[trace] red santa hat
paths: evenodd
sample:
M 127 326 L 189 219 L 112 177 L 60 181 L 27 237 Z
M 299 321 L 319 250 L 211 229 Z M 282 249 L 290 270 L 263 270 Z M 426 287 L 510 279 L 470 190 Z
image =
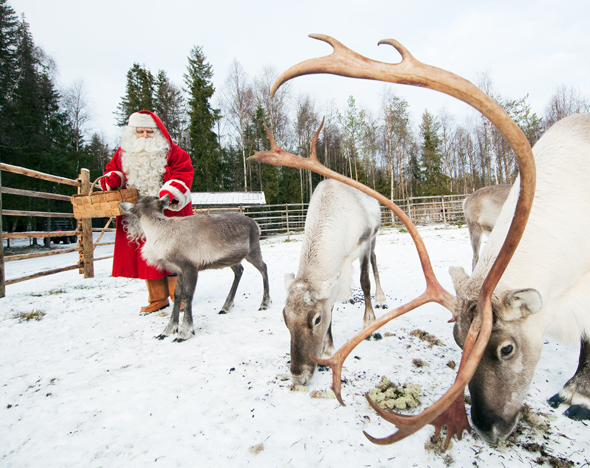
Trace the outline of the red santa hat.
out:
M 132 114 L 129 118 L 128 126 L 133 127 L 152 127 L 156 129 L 157 125 L 151 114 L 145 112 L 145 111 L 141 111 Z

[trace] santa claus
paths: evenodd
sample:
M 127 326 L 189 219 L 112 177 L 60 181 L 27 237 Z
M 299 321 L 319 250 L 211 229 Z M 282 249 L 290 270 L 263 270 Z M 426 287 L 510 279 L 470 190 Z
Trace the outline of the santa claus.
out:
M 172 202 L 164 214 L 170 217 L 192 215 L 191 190 L 194 170 L 188 153 L 174 143 L 160 118 L 155 113 L 143 110 L 130 115 L 128 125 L 122 129 L 121 144 L 106 167 L 105 176 L 100 182 L 103 190 L 112 190 L 122 188 L 137 188 L 140 197 L 169 195 Z M 145 315 L 159 310 L 169 305 L 169 297 L 173 300 L 177 277 L 168 272 L 147 264 L 141 253 L 145 238 L 137 219 L 133 219 L 126 216 L 117 216 L 116 221 L 116 232 L 112 277 L 140 278 L 146 280 L 149 304 L 140 310 L 140 315 Z

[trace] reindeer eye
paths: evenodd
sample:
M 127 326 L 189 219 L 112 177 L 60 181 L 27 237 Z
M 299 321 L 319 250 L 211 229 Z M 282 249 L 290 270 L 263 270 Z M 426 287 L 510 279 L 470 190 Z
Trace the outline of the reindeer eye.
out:
M 319 315 L 315 320 L 314 324 L 317 325 L 321 322 L 321 315 Z
M 508 357 L 513 352 L 514 348 L 512 344 L 511 344 L 503 346 L 500 350 L 500 353 L 502 358 Z

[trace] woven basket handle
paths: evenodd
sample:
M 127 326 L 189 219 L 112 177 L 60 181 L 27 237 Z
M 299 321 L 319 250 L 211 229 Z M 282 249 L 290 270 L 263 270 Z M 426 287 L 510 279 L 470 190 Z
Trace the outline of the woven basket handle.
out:
M 89 193 L 88 196 L 90 200 L 92 193 L 95 186 L 98 187 L 98 181 L 108 176 L 105 174 L 95 179 L 95 181 L 91 184 Z M 124 201 L 121 193 L 121 191 L 118 187 L 116 190 L 118 194 L 120 202 Z

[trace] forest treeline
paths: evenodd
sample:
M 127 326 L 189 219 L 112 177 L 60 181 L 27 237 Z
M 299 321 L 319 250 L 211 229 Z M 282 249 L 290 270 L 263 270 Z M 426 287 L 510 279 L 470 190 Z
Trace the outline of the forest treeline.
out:
M 117 125 L 125 125 L 130 114 L 141 109 L 153 110 L 161 117 L 171 135 L 191 156 L 196 171 L 192 191 L 264 191 L 268 203 L 306 203 L 320 179 L 317 175 L 295 169 L 263 165 L 246 161 L 253 152 L 270 149 L 263 124 L 271 130 L 279 146 L 295 154 L 309 157 L 311 141 L 323 118 L 325 122 L 316 145 L 317 156 L 327 167 L 370 186 L 389 198 L 467 193 L 483 186 L 513 181 L 517 171 L 514 155 L 505 141 L 489 121 L 476 113 L 460 121 L 444 110 L 437 113 L 425 110 L 417 122 L 412 121 L 409 103 L 391 87 L 384 88 L 379 110 L 368 110 L 351 95 L 344 103 L 325 103 L 308 94 L 296 94 L 288 82 L 270 100 L 270 89 L 279 73 L 270 66 L 259 75 L 251 78 L 236 58 L 219 90 L 212 85 L 213 69 L 201 47 L 195 45 L 188 53 L 183 84 L 172 83 L 165 70 L 152 70 L 145 65 L 131 64 L 118 107 L 112 111 Z M 101 175 L 118 142 L 109 142 L 98 132 L 88 133 L 91 115 L 84 83 L 79 79 L 63 90 L 55 85 L 55 62 L 36 45 L 24 15 L 18 16 L 6 0 L 0 0 L 0 157 L 3 162 L 74 179 L 82 166 L 90 169 L 92 179 Z M 528 95 L 510 100 L 495 92 L 488 74 L 483 73 L 475 84 L 499 103 L 519 126 L 533 145 L 547 128 L 560 119 L 573 113 L 590 111 L 590 101 L 577 90 L 565 85 L 558 86 L 547 104 L 543 116 L 531 111 Z M 67 211 L 62 202 L 3 194 L 3 209 Z M 71 193 L 71 187 L 54 187 L 42 181 L 2 172 L 2 184 L 32 190 Z M 22 230 L 31 218 L 3 217 L 4 230 Z

